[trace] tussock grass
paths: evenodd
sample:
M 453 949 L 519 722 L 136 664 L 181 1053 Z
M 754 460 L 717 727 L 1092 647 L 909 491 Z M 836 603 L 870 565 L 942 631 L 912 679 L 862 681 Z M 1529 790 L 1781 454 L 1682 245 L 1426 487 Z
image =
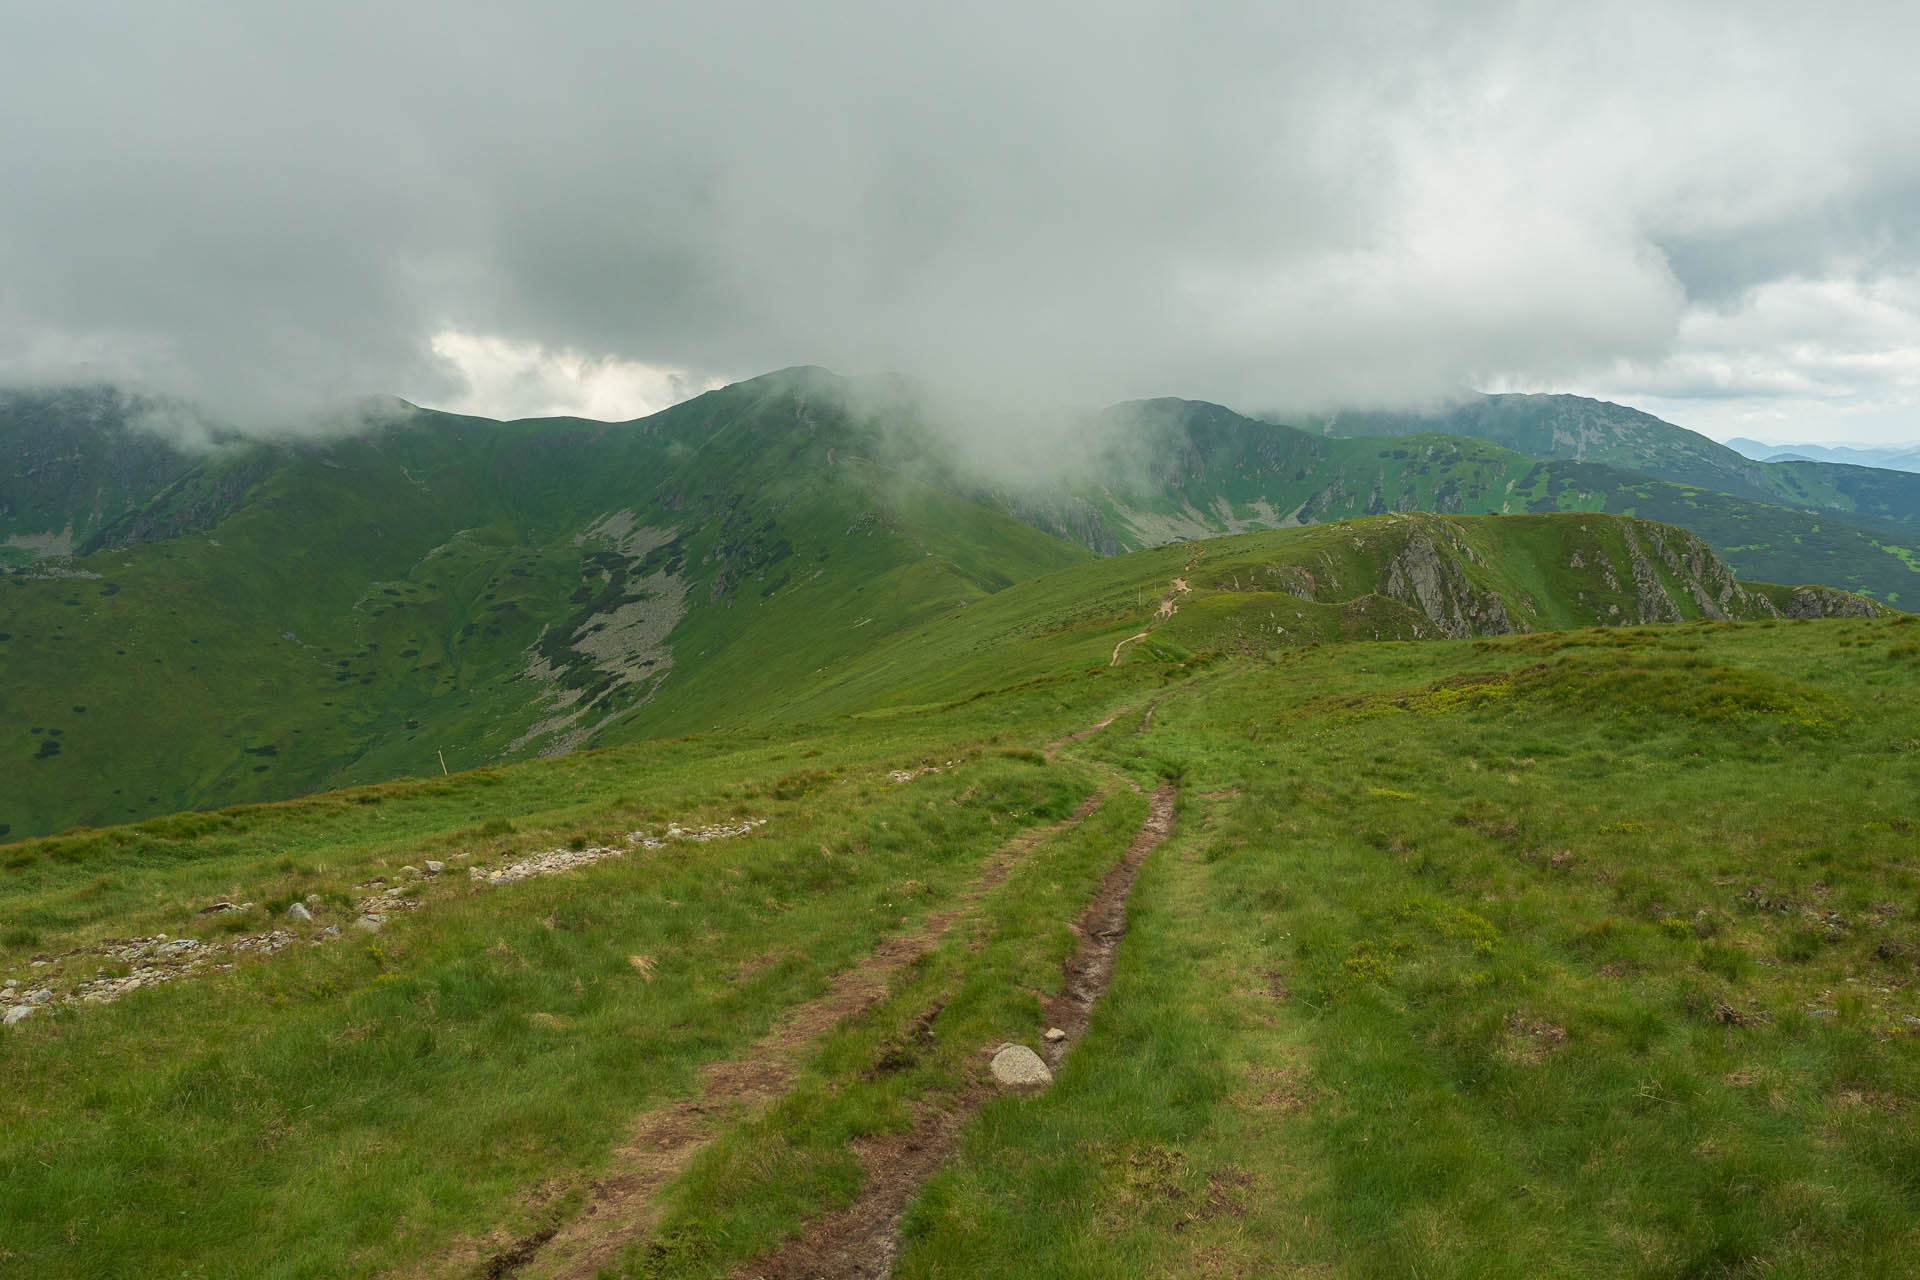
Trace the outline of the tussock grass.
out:
M 1049 1092 L 989 1102 L 907 1215 L 900 1274 L 1713 1274 L 1902 1275 L 1920 1238 L 1912 1100 L 1920 1095 L 1920 875 L 1911 858 L 1920 780 L 1920 680 L 1903 619 L 1594 630 L 1485 640 L 1149 652 L 1109 669 L 1106 637 L 1053 618 L 1008 641 L 989 601 L 967 611 L 991 679 L 925 674 L 890 714 L 620 748 L 547 762 L 68 835 L 12 847 L 0 877 L 5 971 L 103 935 L 183 929 L 210 897 L 254 902 L 259 913 L 318 892 L 324 922 L 368 875 L 447 852 L 522 853 L 678 823 L 768 818 L 749 838 L 664 849 L 480 894 L 429 885 L 427 907 L 368 939 L 294 951 L 96 1009 L 44 1012 L 0 1036 L 0 1272 L 353 1275 L 485 1252 L 580 1212 L 589 1183 L 635 1118 L 694 1092 L 701 1064 L 734 1056 L 886 936 L 947 903 L 1014 830 L 1068 813 L 1094 781 L 1075 755 L 1183 787 L 1175 836 L 1142 867 L 1110 991 Z M 1039 850 L 881 1002 L 828 1035 L 771 1107 L 725 1118 L 714 1143 L 661 1195 L 657 1228 L 622 1264 L 635 1275 L 716 1276 L 860 1191 L 854 1140 L 898 1133 L 914 1113 L 950 1105 L 992 1041 L 1029 1038 L 1087 892 L 1138 822 L 1138 798 L 1125 796 Z M 1049 761 L 1037 748 L 1126 709 Z
M 633 1113 L 692 1090 L 696 1066 L 746 1045 L 783 1008 L 818 993 L 833 972 L 964 885 L 978 859 L 1023 824 L 1062 817 L 1087 789 L 1063 767 L 987 755 L 901 786 L 869 773 L 799 801 L 752 788 L 770 823 L 744 840 L 677 845 L 491 891 L 447 893 L 377 936 L 291 952 L 205 979 L 137 992 L 114 1006 L 43 1013 L 0 1041 L 7 1140 L 0 1156 L 9 1269 L 36 1276 L 145 1273 L 190 1267 L 226 1275 L 367 1274 L 467 1235 L 481 1235 L 552 1207 L 518 1198 L 527 1186 L 585 1178 Z M 648 805 L 647 783 L 629 779 L 636 806 Z
M 959 1164 L 930 1185 L 911 1222 L 901 1275 L 1331 1273 L 1360 1275 L 1717 1274 L 1761 1269 L 1817 1275 L 1901 1275 L 1919 1232 L 1911 1175 L 1920 1160 L 1909 1107 L 1920 1085 L 1914 955 L 1920 892 L 1910 854 L 1916 760 L 1887 739 L 1916 703 L 1912 676 L 1889 674 L 1876 647 L 1833 641 L 1887 633 L 1889 623 L 1715 630 L 1685 663 L 1659 661 L 1674 630 L 1592 639 L 1647 670 L 1701 675 L 1668 698 L 1607 662 L 1577 667 L 1579 696 L 1522 697 L 1540 642 L 1314 653 L 1275 674 L 1236 674 L 1164 703 L 1147 740 L 1101 740 L 1130 759 L 1177 757 L 1215 798 L 1141 880 L 1116 982 L 1091 1035 L 1036 1117 L 1003 1124 L 984 1114 Z M 1461 687 L 1436 674 L 1462 658 L 1512 684 L 1517 696 L 1428 706 L 1428 714 L 1350 714 Z M 1788 732 L 1809 704 L 1827 713 L 1820 734 Z

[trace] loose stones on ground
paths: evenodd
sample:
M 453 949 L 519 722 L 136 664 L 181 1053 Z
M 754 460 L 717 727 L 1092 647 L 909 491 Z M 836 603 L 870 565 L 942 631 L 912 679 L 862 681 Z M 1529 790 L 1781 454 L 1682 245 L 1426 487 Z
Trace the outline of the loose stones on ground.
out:
M 0 983 L 0 1025 L 18 1024 L 43 1004 L 107 1004 L 137 989 L 201 972 L 231 968 L 236 953 L 273 954 L 303 939 L 295 928 L 316 923 L 316 915 L 327 913 L 326 899 L 311 893 L 302 901 L 291 903 L 282 914 L 288 926 L 218 944 L 165 935 L 108 941 L 62 954 L 60 962 L 88 957 L 130 967 L 128 972 L 110 976 L 105 971 L 62 992 L 46 987 L 23 993 L 17 978 Z M 622 846 L 549 850 L 491 870 L 471 865 L 468 872 L 477 887 L 510 883 L 535 876 L 560 873 L 625 853 L 634 846 L 657 851 L 673 841 L 704 841 L 745 835 L 766 822 L 765 818 L 688 828 L 669 823 L 663 837 L 633 831 Z M 424 869 L 406 865 L 395 874 L 407 883 L 393 883 L 381 875 L 355 887 L 366 893 L 354 903 L 353 929 L 369 934 L 379 932 L 393 914 L 419 908 L 425 881 L 445 871 L 445 861 L 424 859 Z M 342 926 L 330 923 L 305 938 L 313 947 L 343 936 Z M 256 904 L 221 902 L 200 910 L 201 916 L 253 910 Z M 54 960 L 33 959 L 31 968 L 53 970 L 42 977 L 61 982 L 61 969 Z

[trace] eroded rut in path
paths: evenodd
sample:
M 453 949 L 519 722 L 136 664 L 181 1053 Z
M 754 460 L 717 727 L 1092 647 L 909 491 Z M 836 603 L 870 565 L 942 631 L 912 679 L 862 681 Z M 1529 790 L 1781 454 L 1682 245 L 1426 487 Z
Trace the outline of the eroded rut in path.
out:
M 732 1280 L 811 1280 L 816 1277 L 856 1277 L 870 1280 L 890 1275 L 897 1252 L 899 1219 L 918 1188 L 953 1153 L 964 1125 L 993 1093 L 983 1082 L 975 1082 L 946 1108 L 925 1112 L 910 1133 L 872 1140 L 858 1150 L 866 1175 L 865 1188 L 852 1205 L 816 1221 L 806 1232 L 774 1253 L 736 1268 Z M 1093 1007 L 1111 980 L 1118 945 L 1126 930 L 1126 903 L 1141 864 L 1171 831 L 1177 791 L 1165 781 L 1149 798 L 1149 815 L 1125 853 L 1104 878 L 1076 925 L 1080 943 L 1065 965 L 1066 989 L 1046 1005 L 1051 1024 L 1067 1032 L 1066 1038 L 1046 1045 L 1049 1066 L 1057 1066 L 1087 1027 Z
M 570 1222 L 494 1248 L 475 1261 L 485 1277 L 590 1277 L 616 1260 L 624 1248 L 650 1228 L 654 1197 L 714 1136 L 727 1115 L 767 1103 L 787 1090 L 802 1049 L 839 1023 L 885 997 L 894 974 L 933 948 L 967 909 L 1002 882 L 1032 848 L 1090 817 L 1112 792 L 1104 786 L 1087 797 L 1068 819 L 1016 835 L 990 854 L 979 875 L 943 909 L 927 916 L 913 931 L 892 936 L 837 976 L 825 994 L 788 1012 L 740 1057 L 702 1067 L 700 1095 L 669 1105 L 642 1118 L 614 1154 L 608 1172 L 590 1187 L 587 1205 Z

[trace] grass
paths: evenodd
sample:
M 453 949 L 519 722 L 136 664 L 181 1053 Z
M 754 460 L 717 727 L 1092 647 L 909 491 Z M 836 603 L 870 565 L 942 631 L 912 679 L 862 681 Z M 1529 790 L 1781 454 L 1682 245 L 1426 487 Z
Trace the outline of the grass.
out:
M 989 600 L 1110 551 L 1264 524 L 1342 521 L 1375 512 L 1631 512 L 1691 528 L 1747 578 L 1834 584 L 1898 603 L 1920 597 L 1900 524 L 1855 527 L 1801 510 L 1819 496 L 1889 518 L 1911 495 L 1888 490 L 1870 503 L 1816 486 L 1782 507 L 1577 461 L 1538 462 L 1481 440 L 1431 435 L 1394 439 L 1334 439 L 1244 419 L 1216 406 L 1167 401 L 1115 410 L 1084 438 L 1085 469 L 1071 479 L 1007 493 L 984 483 L 897 404 L 869 411 L 880 389 L 801 368 L 727 387 L 633 424 L 554 419 L 504 423 L 419 411 L 327 444 L 234 444 L 198 460 L 73 424 L 122 416 L 125 406 L 0 404 L 0 436 L 17 436 L 41 488 L 8 494 L 0 533 L 73 531 L 83 554 L 0 579 L 0 840 L 259 801 L 502 763 L 575 746 L 790 723 L 899 701 L 901 637 L 948 628 Z M 1548 536 L 1463 538 L 1476 586 L 1536 628 L 1637 617 L 1633 574 L 1566 592 L 1574 529 L 1593 528 L 1595 545 L 1621 542 L 1618 522 L 1593 515 Z M 1155 644 L 1260 651 L 1263 642 L 1411 636 L 1421 620 L 1371 589 L 1287 602 L 1268 584 L 1190 609 L 1181 630 L 1207 613 L 1215 635 L 1200 645 L 1170 633 Z M 1689 618 L 1698 602 L 1670 564 L 1653 572 Z M 1314 549 L 1357 575 L 1387 567 L 1323 543 Z M 1126 578 L 1107 599 L 1111 619 L 1145 583 Z M 1000 682 L 970 662 L 957 697 Z M 151 748 L 153 725 L 167 725 L 167 750 Z
M 576 1215 L 633 1122 L 695 1092 L 701 1065 L 734 1057 L 889 935 L 950 904 L 1010 833 L 1068 813 L 1108 768 L 1181 786 L 1175 835 L 1142 867 L 1112 986 L 1051 1090 L 989 1101 L 907 1213 L 899 1274 L 1165 1274 L 1902 1274 L 1920 1231 L 1911 1100 L 1920 1089 L 1920 883 L 1910 858 L 1920 771 L 1920 646 L 1907 616 L 1586 629 L 1475 639 L 1342 643 L 1399 615 L 1247 584 L 1303 567 L 1360 582 L 1404 552 L 1395 521 L 1162 549 L 1016 585 L 900 629 L 868 656 L 834 663 L 787 728 L 734 730 L 16 843 L 0 868 L 0 970 L 28 982 L 34 957 L 133 933 L 211 936 L 210 900 L 253 901 L 248 930 L 314 893 L 321 923 L 345 920 L 358 883 L 424 859 L 601 844 L 628 831 L 765 817 L 749 837 L 665 848 L 480 893 L 445 875 L 380 935 L 243 960 L 230 971 L 141 991 L 110 1007 L 45 1010 L 0 1036 L 0 1274 L 367 1275 L 467 1259 Z M 722 1117 L 713 1143 L 660 1195 L 652 1228 L 620 1264 L 635 1275 L 718 1276 L 859 1191 L 851 1146 L 964 1097 L 993 1041 L 1037 1036 L 1038 994 L 1057 988 L 1070 921 L 1139 821 L 1141 801 L 1121 792 L 1084 824 L 1043 844 L 877 1004 L 806 1049 L 789 1089 L 767 1107 Z M 1575 616 L 1564 592 L 1567 524 L 1460 525 L 1487 570 L 1466 580 Z M 1110 667 L 1112 644 L 1139 629 L 1146 589 L 1185 571 L 1197 589 L 1174 618 Z M 1281 597 L 1328 610 L 1297 644 L 1260 640 L 1257 615 Z M 1037 748 L 1112 715 L 1050 762 Z
M 1143 799 L 1121 792 L 1080 828 L 1044 844 L 933 952 L 919 960 L 887 998 L 828 1037 L 793 1088 L 774 1105 L 746 1119 L 705 1150 L 676 1186 L 648 1240 L 629 1249 L 620 1271 L 627 1274 L 666 1277 L 716 1274 L 775 1245 L 811 1217 L 849 1203 L 862 1184 L 849 1144 L 912 1129 L 915 1115 L 952 1107 L 978 1074 L 982 1052 L 1010 1039 L 1036 1045 L 1044 1029 L 1037 992 L 1059 993 L 1062 963 L 1076 944 L 1067 925 L 1134 833 L 1146 811 Z
M 217 977 L 140 992 L 111 1007 L 46 1015 L 5 1042 L 7 1267 L 38 1275 L 98 1275 L 185 1269 L 245 1275 L 365 1275 L 513 1215 L 518 1190 L 575 1169 L 583 1178 L 631 1113 L 690 1090 L 698 1064 L 740 1050 L 783 1008 L 817 993 L 829 975 L 965 883 L 979 857 L 1021 824 L 1061 817 L 1084 786 L 1061 768 L 988 754 L 906 785 L 856 775 L 797 801 L 753 798 L 769 825 L 748 839 L 676 846 L 486 893 L 455 892 L 374 938 L 294 951 Z
M 1241 674 L 1160 706 L 1152 735 L 1119 759 L 1172 756 L 1188 762 L 1193 786 L 1225 790 L 1142 877 L 1119 979 L 1073 1066 L 1044 1099 L 984 1113 L 959 1162 L 931 1184 L 909 1224 L 901 1275 L 984 1274 L 1011 1269 L 1069 1275 L 1265 1273 L 1290 1266 L 1355 1275 L 1707 1274 L 1761 1270 L 1824 1275 L 1901 1274 L 1916 1237 L 1910 1100 L 1920 1082 L 1913 978 L 1920 895 L 1909 858 L 1914 749 L 1888 737 L 1914 699 L 1913 671 L 1881 646 L 1908 628 L 1720 628 L 1698 640 L 1733 672 L 1795 675 L 1855 713 L 1829 735 L 1798 744 L 1774 737 L 1779 707 L 1641 703 L 1604 684 L 1576 703 L 1493 701 L 1422 715 L 1328 715 L 1345 698 L 1397 700 L 1407 675 L 1450 666 L 1442 645 L 1365 664 L 1354 652 L 1305 655 L 1280 680 Z M 1522 641 L 1452 648 L 1475 666 L 1523 663 L 1538 645 Z M 1652 651 L 1689 633 L 1661 631 L 1628 646 Z M 1822 797 L 1858 797 L 1840 824 Z

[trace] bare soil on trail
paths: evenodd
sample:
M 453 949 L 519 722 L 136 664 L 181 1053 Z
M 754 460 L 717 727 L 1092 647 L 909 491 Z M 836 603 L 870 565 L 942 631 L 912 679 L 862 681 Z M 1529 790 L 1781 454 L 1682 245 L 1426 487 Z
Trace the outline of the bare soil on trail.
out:
M 1042 842 L 1090 817 L 1112 792 L 1108 786 L 1092 792 L 1072 814 L 1059 822 L 1023 832 L 994 849 L 973 881 L 940 910 L 928 915 L 912 931 L 891 936 L 836 977 L 825 994 L 788 1012 L 741 1056 L 702 1067 L 700 1094 L 643 1115 L 611 1157 L 607 1171 L 589 1187 L 587 1203 L 573 1219 L 514 1241 L 488 1241 L 477 1254 L 443 1259 L 452 1275 L 477 1271 L 493 1280 L 508 1276 L 587 1278 L 616 1261 L 627 1245 L 643 1236 L 653 1221 L 656 1193 L 714 1137 L 721 1122 L 729 1115 L 758 1108 L 786 1092 L 803 1049 L 846 1019 L 885 998 L 893 975 L 931 949 L 971 906 L 1005 880 L 1022 858 Z M 876 1149 L 900 1142 L 876 1139 Z
M 1047 1043 L 1043 1050 L 1050 1067 L 1056 1067 L 1087 1028 L 1092 1009 L 1111 981 L 1116 953 L 1127 926 L 1127 904 L 1135 878 L 1146 857 L 1166 839 L 1171 830 L 1177 793 L 1172 783 L 1163 781 L 1149 798 L 1149 815 L 1123 857 L 1109 872 L 1075 926 L 1081 942 L 1065 965 L 1066 988 L 1046 1006 L 1050 1025 L 1066 1031 L 1066 1039 Z
M 852 1205 L 817 1220 L 801 1235 L 773 1253 L 735 1268 L 731 1280 L 811 1280 L 820 1276 L 879 1280 L 890 1275 L 898 1252 L 898 1225 L 906 1207 L 923 1183 L 953 1154 L 964 1125 L 995 1092 L 984 1078 L 984 1073 L 944 1108 L 925 1110 L 910 1133 L 875 1140 L 858 1149 L 867 1183 Z M 1088 1026 L 1092 1009 L 1111 980 L 1118 945 L 1126 930 L 1126 904 L 1140 866 L 1171 832 L 1177 790 L 1164 780 L 1149 798 L 1149 815 L 1123 856 L 1106 875 L 1074 928 L 1081 941 L 1064 966 L 1066 990 L 1045 1005 L 1050 1023 L 1068 1033 L 1062 1041 L 1044 1043 L 1049 1067 L 1056 1067 Z
M 1183 577 L 1174 577 L 1171 582 L 1170 591 L 1157 602 L 1152 622 L 1147 629 L 1119 641 L 1114 648 L 1109 666 L 1118 666 L 1124 649 L 1129 645 L 1149 637 L 1155 627 L 1171 619 L 1178 611 L 1178 601 L 1183 596 L 1192 593 L 1192 589 Z M 1191 570 L 1191 562 L 1187 567 Z

